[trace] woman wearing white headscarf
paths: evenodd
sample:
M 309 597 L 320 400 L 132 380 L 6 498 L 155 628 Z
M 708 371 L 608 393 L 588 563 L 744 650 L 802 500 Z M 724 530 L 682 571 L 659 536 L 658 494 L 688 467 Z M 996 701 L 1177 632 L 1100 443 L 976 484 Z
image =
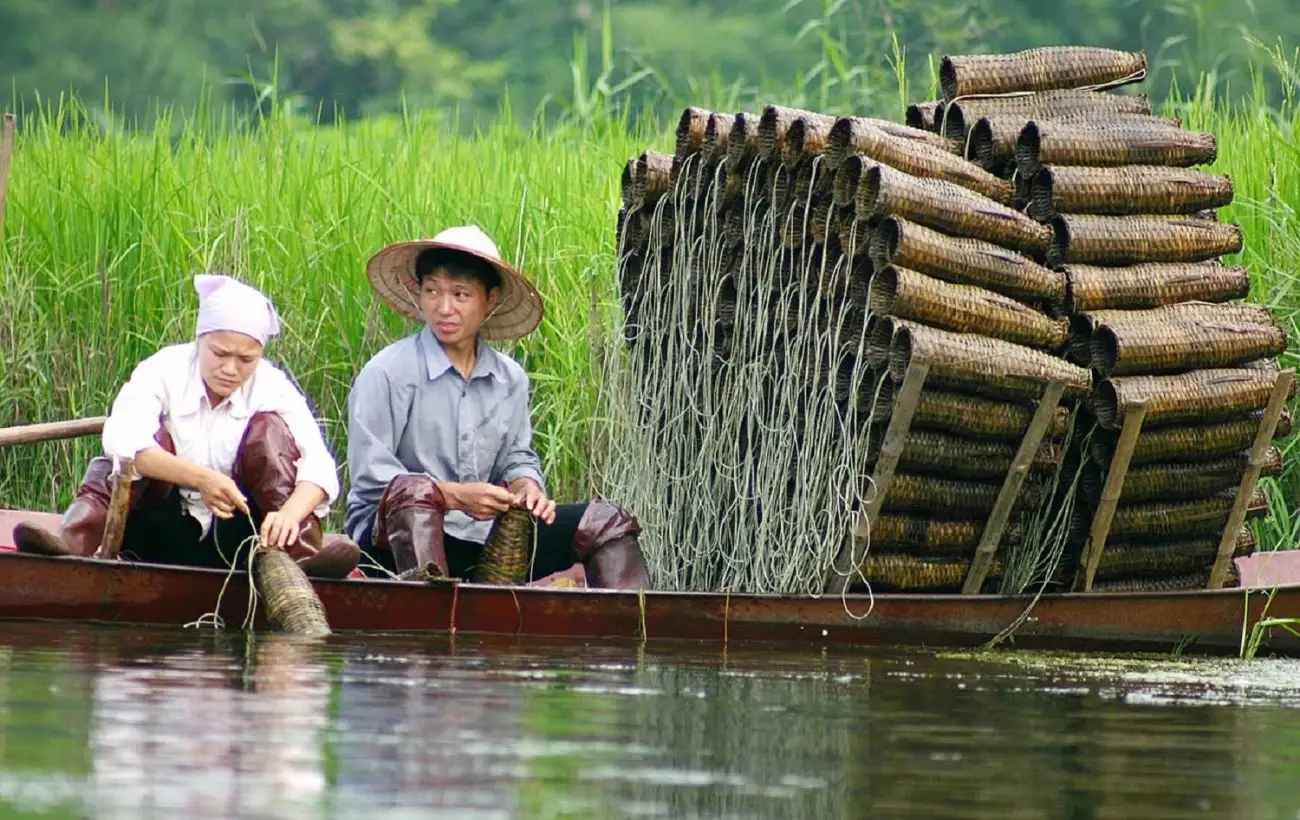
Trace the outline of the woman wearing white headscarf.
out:
M 193 283 L 201 301 L 194 341 L 166 347 L 140 363 L 118 395 L 103 431 L 104 457 L 93 459 L 57 534 L 26 524 L 14 528 L 19 550 L 51 555 L 92 556 L 103 539 L 110 493 L 110 479 L 121 459 L 133 458 L 135 474 L 121 554 L 148 562 L 219 567 L 237 559 L 236 548 L 255 532 L 266 544 L 285 548 L 309 575 L 344 578 L 355 569 L 360 553 L 355 543 L 339 535 L 324 536 L 320 523 L 341 491 L 336 466 L 304 396 L 284 373 L 262 357 L 266 343 L 280 332 L 275 306 L 258 290 L 223 275 L 198 275 Z

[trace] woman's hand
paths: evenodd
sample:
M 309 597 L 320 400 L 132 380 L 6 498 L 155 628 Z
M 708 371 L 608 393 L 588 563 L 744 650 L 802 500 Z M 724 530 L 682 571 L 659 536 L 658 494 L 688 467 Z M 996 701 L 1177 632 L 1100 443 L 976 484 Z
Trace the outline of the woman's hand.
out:
M 267 514 L 263 520 L 260 535 L 263 545 L 282 549 L 295 543 L 301 531 L 302 518 L 283 509 Z
M 515 505 L 515 495 L 510 491 L 500 486 L 484 482 L 452 483 L 443 485 L 441 489 L 449 509 L 460 510 L 476 520 L 489 520 L 508 510 Z
M 548 525 L 553 524 L 555 517 L 556 503 L 547 497 L 539 485 L 531 479 L 524 478 L 516 481 L 512 487 L 518 504 Z
M 246 498 L 232 479 L 228 476 L 214 470 L 209 470 L 197 487 L 204 503 L 216 517 L 224 519 L 232 518 L 236 510 L 249 514 Z

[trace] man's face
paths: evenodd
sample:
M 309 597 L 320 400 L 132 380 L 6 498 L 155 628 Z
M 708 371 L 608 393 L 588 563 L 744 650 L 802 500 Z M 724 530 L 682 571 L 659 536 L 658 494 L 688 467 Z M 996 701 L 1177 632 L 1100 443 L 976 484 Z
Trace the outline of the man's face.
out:
M 473 340 L 487 315 L 499 299 L 499 289 L 494 288 L 490 293 L 480 279 L 472 276 L 452 276 L 443 268 L 436 268 L 421 280 L 420 305 L 422 316 L 440 342 L 446 345 L 456 345 Z
M 210 394 L 219 402 L 238 390 L 254 372 L 263 354 L 263 345 L 252 337 L 233 331 L 213 331 L 198 338 L 200 374 Z

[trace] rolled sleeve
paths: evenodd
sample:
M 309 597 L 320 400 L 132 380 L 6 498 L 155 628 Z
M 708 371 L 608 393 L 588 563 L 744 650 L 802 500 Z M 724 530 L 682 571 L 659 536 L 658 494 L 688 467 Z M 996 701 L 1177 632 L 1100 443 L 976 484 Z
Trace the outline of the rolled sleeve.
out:
M 532 430 L 530 416 L 529 386 L 526 379 L 522 389 L 512 399 L 512 422 L 494 472 L 494 479 L 511 483 L 521 478 L 531 478 L 546 493 L 546 487 L 540 459 L 532 448 Z
M 166 402 L 166 392 L 163 369 L 154 357 L 143 361 L 137 365 L 128 381 L 119 391 L 102 431 L 102 444 L 105 454 L 116 463 L 123 459 L 134 459 L 141 451 L 157 446 L 156 434 L 160 425 Z

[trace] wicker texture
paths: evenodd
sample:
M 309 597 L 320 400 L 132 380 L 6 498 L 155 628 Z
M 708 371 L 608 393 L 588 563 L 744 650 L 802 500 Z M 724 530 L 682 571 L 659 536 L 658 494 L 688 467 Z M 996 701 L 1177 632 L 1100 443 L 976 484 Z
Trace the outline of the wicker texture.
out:
M 1220 533 L 1226 525 L 1235 496 L 1235 490 L 1192 501 L 1162 502 L 1119 506 L 1112 521 L 1109 537 L 1120 539 L 1148 538 L 1152 539 L 1209 536 Z M 1263 491 L 1257 487 L 1249 503 L 1248 517 L 1256 517 L 1267 511 L 1268 503 Z
M 789 127 L 786 134 L 782 157 L 782 162 L 791 169 L 825 152 L 831 129 L 836 120 L 828 116 L 819 115 L 814 117 L 798 117 Z
M 1129 467 L 1120 497 L 1122 503 L 1138 503 L 1166 500 L 1187 500 L 1201 498 L 1237 487 L 1240 483 L 1249 462 L 1249 452 L 1240 452 L 1226 457 L 1204 462 L 1158 463 Z M 1280 475 L 1282 468 L 1282 453 L 1277 447 L 1270 447 L 1266 452 L 1260 476 L 1269 477 Z M 1087 475 L 1086 480 L 1093 484 L 1089 491 L 1093 498 L 1099 498 L 1104 474 L 1099 470 Z
M 869 524 L 869 547 L 872 552 L 906 551 L 925 554 L 960 553 L 976 548 L 983 528 L 982 522 L 936 520 L 898 515 L 881 515 Z
M 886 166 L 876 165 L 866 170 L 859 185 L 856 206 L 857 216 L 863 219 L 901 217 L 947 233 L 979 239 L 1031 253 L 1044 253 L 1052 241 L 1051 229 L 1010 208 L 958 185 L 944 180 L 916 177 Z
M 1018 173 L 1031 177 L 1045 166 L 1103 166 L 1148 165 L 1184 167 L 1213 163 L 1217 157 L 1217 140 L 1213 135 L 1152 123 L 1119 120 L 1111 123 L 1065 123 L 1045 121 L 1032 121 L 1026 124 L 1017 141 L 1015 156 Z
M 701 149 L 706 168 L 715 168 L 726 160 L 729 145 L 728 140 L 735 121 L 734 115 L 715 113 L 708 117 Z
M 726 155 L 726 162 L 729 174 L 742 174 L 758 156 L 758 127 L 760 116 L 752 113 L 741 112 L 734 116 L 727 140 Z
M 1147 310 L 1107 311 L 1105 320 L 1096 323 L 1091 342 L 1092 368 L 1104 376 L 1183 371 L 1194 368 L 1228 367 L 1278 355 L 1285 351 L 1287 342 L 1285 329 L 1265 306 L 1241 304 L 1181 303 Z
M 1224 302 L 1247 297 L 1250 285 L 1249 274 L 1244 267 L 1224 265 L 1216 260 L 1196 263 L 1147 263 L 1124 267 L 1104 267 L 1084 265 L 1068 265 L 1063 269 L 1067 279 L 1066 309 L 1073 313 L 1107 309 L 1150 309 L 1183 302 Z
M 1091 87 L 1110 87 L 1139 81 L 1145 77 L 1147 65 L 1145 53 L 1081 46 L 1051 46 L 1030 49 L 1008 54 L 945 56 L 940 65 L 940 83 L 946 100 L 950 101 L 967 95 L 996 94 Z
M 646 151 L 636 158 L 628 161 L 624 169 L 621 181 L 622 200 L 624 207 L 630 211 L 638 209 L 645 210 L 650 208 L 669 190 L 671 169 L 673 160 L 673 156 L 653 151 Z
M 1126 542 L 1108 542 L 1099 560 L 1095 576 L 1095 581 L 1107 581 L 1121 579 L 1156 578 L 1192 574 L 1210 569 L 1216 559 L 1219 542 L 1218 536 L 1153 544 L 1140 539 Z M 1255 550 L 1256 540 L 1250 528 L 1242 527 L 1239 533 L 1233 556 L 1251 555 Z
M 1066 281 L 1064 275 L 1036 263 L 1024 256 L 989 242 L 976 239 L 952 237 L 912 221 L 892 217 L 881 220 L 871 235 L 869 252 L 874 265 L 879 269 L 892 264 L 955 283 L 977 285 L 1024 301 L 1039 301 L 1055 305 L 1063 304 L 1066 292 Z
M 1009 441 L 992 441 L 963 438 L 933 431 L 913 429 L 909 432 L 899 463 L 899 468 L 917 474 L 939 475 L 978 480 L 1003 479 L 1010 470 L 1019 445 Z M 1031 462 L 1030 469 L 1034 471 L 1048 471 L 1054 469 L 1062 457 L 1062 447 L 1059 441 L 1044 440 Z
M 954 155 L 961 156 L 963 148 L 957 141 L 948 139 L 930 131 L 873 118 L 846 117 L 838 119 L 831 128 L 823 161 L 828 172 L 835 173 L 843 160 L 852 154 L 864 152 L 862 146 L 876 138 L 875 134 L 884 133 L 908 143 L 925 144 Z
M 1193 462 L 1220 458 L 1250 447 L 1262 421 L 1263 412 L 1257 411 L 1242 418 L 1209 424 L 1189 426 L 1179 425 L 1152 429 L 1145 426 L 1136 443 L 1130 462 L 1130 468 L 1158 462 Z M 1113 457 L 1119 434 L 1113 430 L 1098 429 L 1093 432 L 1089 448 L 1093 458 L 1104 464 L 1109 464 Z M 1274 435 L 1276 441 L 1290 436 L 1292 425 L 1291 414 L 1284 409 Z
M 757 135 L 758 158 L 766 160 L 780 161 L 784 158 L 786 150 L 786 139 L 790 128 L 797 119 L 804 118 L 811 121 L 828 120 L 833 126 L 835 117 L 806 110 L 772 105 L 765 108 L 759 120 Z
M 1031 180 L 1029 215 L 1044 222 L 1059 214 L 1129 215 L 1136 214 L 1191 214 L 1228 205 L 1234 200 L 1234 185 L 1230 176 L 1212 174 L 1191 169 L 1160 166 L 1083 167 L 1055 166 L 1042 168 Z
M 942 518 L 964 518 L 987 515 L 992 509 L 1002 485 L 1001 481 L 979 481 L 932 477 L 899 472 L 895 474 L 884 501 L 883 510 L 889 512 L 923 513 Z M 1043 489 L 1040 483 L 1026 480 L 1012 507 L 1021 510 L 1035 508 L 1043 499 Z
M 1092 589 L 1097 592 L 1125 593 L 1138 592 L 1167 592 L 1200 590 L 1206 588 L 1210 577 L 1210 570 L 1204 570 L 1195 573 L 1157 578 L 1141 578 L 1123 579 L 1094 583 Z M 1234 564 L 1230 564 L 1228 580 L 1225 587 L 1236 587 L 1239 583 L 1239 571 Z
M 933 132 L 937 131 L 938 123 L 937 116 L 943 101 L 929 101 L 913 104 L 908 106 L 905 113 L 905 122 L 909 127 Z
M 1034 411 L 1031 406 L 997 401 L 966 394 L 927 389 L 922 392 L 912 423 L 912 430 L 934 430 L 966 438 L 995 441 L 1019 442 L 1026 432 Z M 877 418 L 887 419 L 892 407 L 896 386 L 892 381 L 886 380 L 875 397 L 875 411 Z M 1051 420 L 1047 433 L 1048 439 L 1058 439 L 1064 436 L 1068 426 L 1068 410 L 1063 406 L 1058 406 Z
M 473 582 L 486 584 L 509 585 L 520 584 L 527 580 L 528 576 L 530 538 L 532 530 L 532 515 L 526 509 L 512 508 L 496 517 L 474 572 Z
M 311 636 L 325 636 L 331 634 L 323 607 L 310 582 L 295 560 L 281 549 L 258 549 L 254 556 L 253 573 L 257 589 L 265 601 L 268 620 L 281 631 L 292 634 Z
M 1031 119 L 1057 120 L 1065 118 L 1085 116 L 1108 119 L 1132 116 L 1152 116 L 1152 108 L 1146 95 L 1124 95 L 1082 90 L 1056 90 L 1036 94 L 966 99 L 958 103 L 946 103 L 936 111 L 936 130 L 950 139 L 965 138 L 969 130 L 981 119 L 988 117 L 1010 117 L 1019 119 L 1021 128 Z
M 998 171 L 1014 165 L 1016 145 L 1029 118 L 1024 114 L 1005 114 L 991 115 L 968 120 L 964 109 L 958 103 L 950 106 L 944 123 L 945 133 L 949 137 L 961 139 L 966 147 L 966 157 L 991 171 Z M 1080 112 L 1051 116 L 1035 115 L 1035 121 L 1051 123 L 1055 127 L 1078 126 L 1107 127 L 1117 123 L 1129 125 L 1178 128 L 1182 124 L 1179 119 L 1140 114 L 1102 112 Z
M 869 306 L 872 312 L 892 315 L 942 329 L 962 333 L 975 333 L 1049 351 L 1056 351 L 1064 347 L 1069 323 L 1064 319 L 1053 319 L 1013 299 L 976 286 L 949 283 L 905 268 L 888 266 L 876 272 L 871 282 Z
M 961 586 L 969 570 L 970 561 L 923 557 L 897 554 L 869 554 L 858 568 L 859 576 L 854 576 L 850 581 L 886 587 L 893 590 L 928 590 L 933 591 L 953 589 Z M 995 560 L 991 563 L 987 579 L 994 580 L 1000 578 L 1002 570 L 1001 563 Z
M 1147 407 L 1144 423 L 1152 426 L 1196 421 L 1203 423 L 1228 420 L 1242 414 L 1261 409 L 1267 404 L 1277 377 L 1275 372 L 1247 367 L 1194 370 L 1185 374 L 1117 377 L 1098 381 L 1091 398 L 1092 409 L 1102 427 L 1115 428 L 1122 424 L 1123 416 L 1134 404 L 1145 402 Z
M 697 153 L 703 148 L 709 119 L 714 116 L 712 112 L 696 107 L 687 107 L 680 116 L 675 134 L 675 156 L 679 159 L 685 159 Z
M 924 143 L 893 137 L 881 131 L 868 130 L 859 143 L 858 152 L 844 158 L 837 170 L 836 188 L 840 187 L 838 177 L 848 172 L 859 178 L 865 169 L 864 165 L 873 161 L 918 177 L 944 180 L 980 194 L 1004 205 L 1011 204 L 1012 183 L 997 177 L 954 154 Z M 841 205 L 846 205 L 853 201 L 851 197 L 837 198 Z M 856 183 L 852 191 L 856 194 Z
M 1058 380 L 1065 384 L 1065 397 L 1072 398 L 1086 394 L 1091 382 L 1089 371 L 1043 352 L 1000 340 L 924 327 L 903 327 L 896 332 L 891 346 L 889 367 L 892 377 L 901 381 L 912 362 L 924 362 L 930 365 L 929 379 L 937 386 L 947 386 L 995 398 L 1035 401 L 1040 397 L 1048 382 Z
M 1055 217 L 1051 222 L 1053 237 L 1046 256 L 1050 265 L 1058 267 L 1068 264 L 1090 264 L 1116 266 L 1156 262 L 1197 262 L 1240 252 L 1243 246 L 1243 235 L 1239 226 L 1183 216 L 1110 216 L 1072 215 Z

